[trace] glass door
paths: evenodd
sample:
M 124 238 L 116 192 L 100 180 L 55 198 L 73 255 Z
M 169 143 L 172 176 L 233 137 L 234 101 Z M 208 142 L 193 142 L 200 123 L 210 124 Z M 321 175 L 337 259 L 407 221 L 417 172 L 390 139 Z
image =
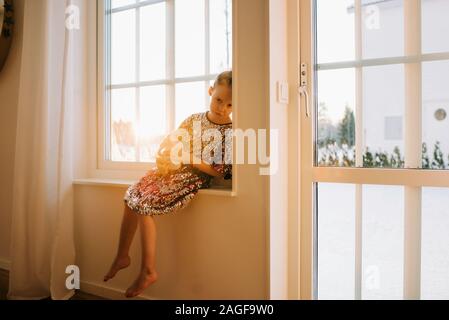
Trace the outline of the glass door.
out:
M 449 21 L 445 16 L 449 9 L 449 0 L 300 0 L 300 44 L 302 71 L 302 94 L 311 98 L 301 100 L 301 257 L 300 285 L 302 299 L 449 299 L 449 173 L 449 39 Z

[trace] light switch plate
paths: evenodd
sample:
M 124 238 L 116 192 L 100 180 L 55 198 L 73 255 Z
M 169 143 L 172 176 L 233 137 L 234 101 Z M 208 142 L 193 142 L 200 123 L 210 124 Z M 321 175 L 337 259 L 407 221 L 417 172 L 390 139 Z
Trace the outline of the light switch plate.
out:
M 289 83 L 287 82 L 278 82 L 277 89 L 277 97 L 278 103 L 285 104 L 289 104 Z

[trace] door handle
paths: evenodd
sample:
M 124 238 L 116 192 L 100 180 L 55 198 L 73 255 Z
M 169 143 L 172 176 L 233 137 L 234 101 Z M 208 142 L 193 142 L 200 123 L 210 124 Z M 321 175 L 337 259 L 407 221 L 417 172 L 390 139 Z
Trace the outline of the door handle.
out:
M 300 66 L 300 84 L 298 88 L 298 92 L 300 96 L 304 96 L 305 98 L 306 113 L 306 117 L 309 118 L 310 116 L 310 101 L 308 91 L 308 76 L 307 72 L 308 72 L 306 63 L 302 63 Z
M 308 92 L 307 87 L 308 86 L 301 86 L 298 88 L 298 92 L 300 96 L 304 96 L 305 98 L 306 116 L 308 119 L 310 116 L 310 101 Z

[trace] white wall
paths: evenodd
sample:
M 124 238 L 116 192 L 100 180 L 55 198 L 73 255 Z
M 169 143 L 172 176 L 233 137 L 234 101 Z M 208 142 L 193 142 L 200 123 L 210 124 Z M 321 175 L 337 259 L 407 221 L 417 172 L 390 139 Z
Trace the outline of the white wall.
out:
M 298 214 L 298 196 L 299 192 L 298 181 L 298 158 L 298 99 L 296 87 L 298 80 L 299 50 L 297 18 L 298 10 L 298 5 L 296 1 L 282 0 L 270 0 L 270 7 L 270 128 L 279 132 L 278 142 L 279 171 L 270 178 L 270 260 L 271 299 L 299 299 L 298 284 L 299 245 L 298 234 L 299 219 Z M 277 99 L 277 88 L 278 82 L 289 82 L 290 104 L 279 103 Z
M 277 86 L 279 82 L 288 82 L 288 77 L 287 26 L 287 0 L 270 0 L 269 7 L 270 64 L 270 130 L 277 130 L 279 134 L 278 141 L 271 141 L 272 152 L 277 144 L 279 161 L 278 170 L 275 174 L 270 177 L 270 243 L 271 247 L 270 266 L 270 271 L 271 299 L 286 299 L 288 295 L 288 273 L 287 269 L 288 253 L 288 235 L 285 231 L 288 225 L 288 187 L 287 183 L 288 171 L 288 133 L 286 129 L 288 126 L 288 105 L 279 103 L 277 99 Z
M 298 7 L 297 1 L 283 0 L 270 0 L 269 10 L 270 60 L 270 129 L 279 131 L 278 141 L 271 141 L 272 147 L 275 142 L 278 146 L 279 168 L 277 173 L 270 177 L 270 282 L 271 289 L 270 294 L 271 299 L 299 299 L 298 267 L 299 263 L 299 242 L 298 235 L 299 219 L 298 215 L 299 205 L 299 171 L 299 156 L 298 97 L 296 87 L 298 83 L 299 50 Z M 290 100 L 288 104 L 279 103 L 277 99 L 277 88 L 278 82 L 289 82 L 289 90 Z
M 237 169 L 237 197 L 223 197 L 200 194 L 186 210 L 172 215 L 156 217 L 158 229 L 158 243 L 157 264 L 161 279 L 145 292 L 148 297 L 163 299 L 269 299 L 269 237 L 268 218 L 269 177 L 259 176 L 259 167 L 254 165 L 238 165 Z M 122 199 L 125 188 L 75 186 L 75 205 L 77 262 L 81 268 L 82 289 L 96 293 L 116 291 L 121 292 L 130 285 L 137 273 L 140 259 L 138 237 L 132 252 L 134 262 L 131 268 L 119 274 L 117 278 L 104 286 L 102 278 L 114 257 L 123 207 Z M 246 0 L 235 3 L 238 7 L 236 19 L 239 31 L 236 35 L 237 48 L 235 77 L 238 82 L 236 92 L 235 117 L 236 127 L 244 129 L 252 128 L 257 129 L 267 128 L 269 112 L 268 27 L 268 0 Z M 286 121 L 285 114 L 282 121 Z
M 300 181 L 300 174 L 299 170 L 300 162 L 299 145 L 300 147 L 299 106 L 297 88 L 299 81 L 300 48 L 299 35 L 299 1 L 293 1 L 287 0 L 287 36 L 288 64 L 288 78 L 290 85 L 290 103 L 288 107 L 288 126 L 286 127 L 288 140 L 288 154 L 284 155 L 288 158 L 288 189 L 288 224 L 287 228 L 284 232 L 288 234 L 288 258 L 287 262 L 288 268 L 288 299 L 300 299 L 300 288 L 299 275 L 300 253 L 299 248 L 300 244 L 299 237 L 300 217 L 299 219 L 300 201 L 300 189 L 299 185 Z
M 21 63 L 22 33 L 23 7 L 23 0 L 14 0 L 15 8 L 15 25 L 14 36 L 10 53 L 7 61 L 3 69 L 0 73 L 0 148 L 1 152 L 0 163 L 0 200 L 0 267 L 6 267 L 8 263 L 9 258 L 11 213 L 12 205 L 12 189 L 14 165 L 15 144 L 18 96 L 19 84 L 19 78 Z

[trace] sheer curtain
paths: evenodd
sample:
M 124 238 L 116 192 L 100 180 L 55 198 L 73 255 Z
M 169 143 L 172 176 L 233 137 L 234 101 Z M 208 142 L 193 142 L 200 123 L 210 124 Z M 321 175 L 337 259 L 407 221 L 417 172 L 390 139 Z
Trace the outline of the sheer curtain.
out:
M 73 114 L 83 101 L 83 85 L 85 74 L 83 59 L 86 42 L 86 33 L 83 14 L 85 14 L 87 0 L 34 0 L 25 2 L 24 7 L 23 45 L 19 95 L 13 195 L 10 284 L 8 299 L 41 299 L 50 297 L 56 300 L 69 299 L 74 292 L 66 287 L 66 268 L 75 264 L 75 256 L 73 222 L 72 156 L 73 144 Z

